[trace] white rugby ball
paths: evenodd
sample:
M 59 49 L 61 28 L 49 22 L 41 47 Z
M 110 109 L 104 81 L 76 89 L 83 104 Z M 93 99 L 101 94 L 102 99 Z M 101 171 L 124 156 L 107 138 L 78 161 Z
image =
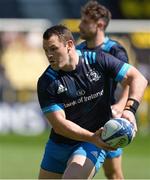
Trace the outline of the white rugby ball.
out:
M 131 143 L 135 135 L 135 133 L 134 126 L 127 120 L 123 118 L 115 118 L 110 120 L 104 125 L 103 130 L 101 136 L 102 140 L 108 144 L 112 147 L 118 148 L 121 147 L 121 148 L 126 146 Z

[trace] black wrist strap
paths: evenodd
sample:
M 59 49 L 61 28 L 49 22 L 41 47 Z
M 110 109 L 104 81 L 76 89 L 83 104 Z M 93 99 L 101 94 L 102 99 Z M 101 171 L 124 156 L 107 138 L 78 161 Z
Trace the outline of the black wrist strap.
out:
M 127 103 L 124 110 L 128 110 L 135 114 L 138 108 L 139 104 L 139 103 L 136 99 L 130 98 L 128 98 Z
M 126 110 L 131 111 L 135 116 L 136 111 L 134 109 L 130 108 L 129 109 L 127 108 L 123 109 Z

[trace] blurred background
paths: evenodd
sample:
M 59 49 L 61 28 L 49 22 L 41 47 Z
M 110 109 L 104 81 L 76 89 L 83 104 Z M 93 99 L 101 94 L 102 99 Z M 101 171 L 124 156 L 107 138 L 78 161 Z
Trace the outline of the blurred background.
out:
M 88 0 L 0 0 L 0 179 L 32 179 L 37 178 L 43 150 L 49 135 L 49 128 L 42 114 L 37 100 L 36 85 L 38 78 L 48 65 L 42 46 L 42 35 L 46 28 L 59 23 L 66 25 L 71 29 L 77 42 L 80 42 L 78 26 L 80 21 L 80 7 L 85 4 Z M 119 41 L 127 50 L 129 57 L 130 63 L 136 66 L 145 76 L 150 83 L 150 0 L 99 0 L 99 2 L 107 7 L 112 12 L 112 19 L 107 31 L 107 35 Z M 123 166 L 125 178 L 132 179 L 150 179 L 150 172 L 149 170 L 150 160 L 150 87 L 148 85 L 144 97 L 137 114 L 137 119 L 139 128 L 139 132 L 136 138 L 129 146 L 124 149 Z M 105 178 L 101 169 L 95 178 Z

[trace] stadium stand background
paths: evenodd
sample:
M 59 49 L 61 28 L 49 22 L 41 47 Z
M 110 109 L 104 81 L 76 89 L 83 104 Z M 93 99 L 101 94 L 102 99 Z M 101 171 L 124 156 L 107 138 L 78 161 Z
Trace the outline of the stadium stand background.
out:
M 43 18 L 50 19 L 54 24 L 59 22 L 61 18 L 79 18 L 80 16 L 80 7 L 88 1 L 86 0 L 1 0 L 0 3 L 0 18 Z M 128 18 L 133 19 L 149 19 L 150 17 L 150 13 L 149 0 L 140 1 L 136 0 L 98 0 L 99 2 L 107 7 L 111 10 L 113 19 L 124 19 Z
M 80 16 L 80 7 L 88 1 L 86 0 L 43 0 L 1 0 L 0 3 L 0 17 L 3 18 L 43 18 L 50 19 L 54 24 L 59 22 L 62 17 L 67 18 L 79 18 Z M 107 6 L 111 5 L 112 12 L 114 18 L 119 18 L 121 17 L 119 12 L 115 10 L 117 9 L 116 2 L 118 5 L 117 0 L 112 0 L 112 3 L 106 0 L 107 1 L 101 1 L 103 4 Z

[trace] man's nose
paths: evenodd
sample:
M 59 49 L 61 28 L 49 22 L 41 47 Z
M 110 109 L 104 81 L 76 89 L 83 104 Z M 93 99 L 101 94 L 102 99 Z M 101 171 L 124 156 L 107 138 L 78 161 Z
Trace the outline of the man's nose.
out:
M 50 53 L 48 53 L 47 56 L 48 58 L 52 58 L 54 56 Z

